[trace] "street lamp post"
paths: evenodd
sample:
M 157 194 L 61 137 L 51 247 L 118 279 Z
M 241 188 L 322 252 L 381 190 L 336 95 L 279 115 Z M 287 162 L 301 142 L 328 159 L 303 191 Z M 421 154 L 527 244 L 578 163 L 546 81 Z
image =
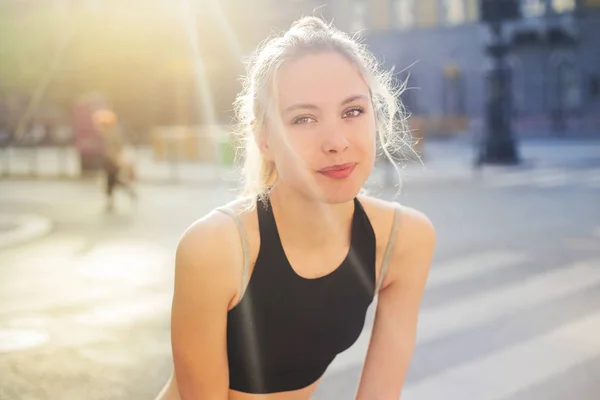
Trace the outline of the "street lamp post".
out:
M 519 14 L 519 5 L 517 0 L 481 0 L 482 20 L 490 24 L 492 39 L 486 50 L 492 61 L 492 67 L 486 78 L 487 85 L 486 90 L 487 97 L 485 115 L 485 136 L 480 146 L 477 164 L 503 164 L 508 165 L 520 163 L 515 140 L 513 136 L 511 127 L 510 104 L 511 95 L 510 72 L 505 60 L 508 50 L 508 46 L 503 39 L 502 30 L 503 21 L 516 18 Z

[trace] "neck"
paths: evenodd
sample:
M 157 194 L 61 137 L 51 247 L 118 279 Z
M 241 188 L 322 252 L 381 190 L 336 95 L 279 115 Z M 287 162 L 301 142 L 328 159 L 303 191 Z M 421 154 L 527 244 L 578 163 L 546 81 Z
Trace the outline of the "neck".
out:
M 275 185 L 270 192 L 270 198 L 280 234 L 284 231 L 284 235 L 296 248 L 310 250 L 326 247 L 343 239 L 345 244 L 349 244 L 354 205 L 353 201 L 336 204 L 329 204 L 305 197 L 290 189 L 281 185 Z

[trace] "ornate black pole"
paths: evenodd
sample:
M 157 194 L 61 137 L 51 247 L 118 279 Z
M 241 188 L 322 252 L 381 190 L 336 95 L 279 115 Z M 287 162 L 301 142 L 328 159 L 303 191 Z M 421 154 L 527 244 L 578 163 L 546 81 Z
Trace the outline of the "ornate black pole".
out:
M 511 127 L 511 91 L 510 70 L 504 61 L 509 49 L 503 38 L 502 31 L 502 24 L 505 20 L 514 18 L 516 11 L 510 12 L 509 9 L 517 10 L 515 2 L 496 0 L 487 1 L 483 0 L 481 5 L 489 7 L 484 12 L 484 21 L 489 23 L 492 34 L 492 40 L 486 50 L 492 61 L 492 67 L 486 78 L 486 92 L 485 131 L 478 158 L 478 164 L 518 164 L 520 160 Z

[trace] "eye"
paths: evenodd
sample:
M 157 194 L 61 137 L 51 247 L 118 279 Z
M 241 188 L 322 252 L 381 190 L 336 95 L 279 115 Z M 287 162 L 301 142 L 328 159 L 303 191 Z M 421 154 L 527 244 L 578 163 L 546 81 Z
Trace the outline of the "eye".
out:
M 354 107 L 344 112 L 343 117 L 344 118 L 354 118 L 359 116 L 363 114 L 364 113 L 364 109 L 361 107 Z
M 313 122 L 315 122 L 315 119 L 311 117 L 307 116 L 299 116 L 301 117 L 297 117 L 292 120 L 292 124 L 307 124 Z

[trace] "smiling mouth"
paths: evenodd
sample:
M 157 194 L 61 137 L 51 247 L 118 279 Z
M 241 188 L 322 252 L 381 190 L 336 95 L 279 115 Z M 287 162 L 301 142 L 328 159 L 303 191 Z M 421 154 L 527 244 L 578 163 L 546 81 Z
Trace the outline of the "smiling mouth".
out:
M 346 163 L 325 168 L 318 171 L 321 174 L 329 178 L 334 179 L 344 179 L 350 176 L 356 167 L 356 163 Z

